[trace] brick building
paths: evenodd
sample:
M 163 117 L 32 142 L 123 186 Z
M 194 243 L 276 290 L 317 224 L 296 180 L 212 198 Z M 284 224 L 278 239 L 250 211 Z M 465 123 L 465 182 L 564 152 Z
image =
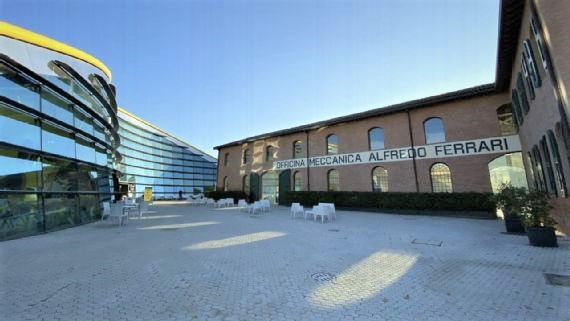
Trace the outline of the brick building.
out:
M 500 15 L 496 78 L 494 83 L 385 107 L 247 138 L 219 146 L 217 185 L 219 189 L 244 191 L 256 198 L 277 199 L 283 190 L 401 191 L 406 192 L 492 192 L 503 182 L 547 191 L 555 198 L 556 216 L 563 230 L 569 231 L 567 188 L 570 175 L 568 115 L 570 106 L 567 95 L 570 78 L 570 63 L 567 59 L 570 53 L 569 24 L 564 20 L 570 13 L 570 3 L 562 1 L 531 0 L 527 1 L 502 0 Z

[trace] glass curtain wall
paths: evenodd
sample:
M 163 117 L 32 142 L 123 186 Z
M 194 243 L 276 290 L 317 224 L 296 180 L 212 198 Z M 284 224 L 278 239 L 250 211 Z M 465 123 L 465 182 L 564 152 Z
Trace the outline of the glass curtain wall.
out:
M 2 51 L 0 57 L 0 240 L 10 239 L 47 232 L 90 222 L 100 218 L 102 200 L 111 200 L 114 192 L 115 161 L 121 158 L 116 149 L 119 144 L 118 136 L 115 130 L 116 113 L 113 109 L 114 94 L 105 93 L 107 99 L 101 99 L 101 91 L 90 85 L 89 76 L 96 74 L 104 83 L 110 80 L 102 71 L 87 63 L 64 54 L 0 35 L 0 47 Z M 55 68 L 61 63 L 66 66 L 66 70 Z
M 178 198 L 180 190 L 185 198 L 192 194 L 214 189 L 216 174 L 216 160 L 210 156 L 147 123 L 140 120 L 123 110 L 119 108 L 119 134 L 121 138 L 121 146 L 119 150 L 122 156 L 122 160 L 120 164 L 120 170 L 123 174 L 120 180 L 121 184 L 128 184 L 130 193 L 137 197 L 142 196 L 146 187 L 152 187 L 153 198 L 158 200 Z

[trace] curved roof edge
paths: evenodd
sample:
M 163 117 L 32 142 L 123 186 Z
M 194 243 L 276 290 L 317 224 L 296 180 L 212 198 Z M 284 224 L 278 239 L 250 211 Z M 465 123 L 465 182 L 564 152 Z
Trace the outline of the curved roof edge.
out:
M 210 157 L 217 161 L 217 158 L 216 158 L 210 154 L 198 148 L 184 140 L 172 134 L 171 134 L 155 125 L 150 123 L 147 121 L 135 115 L 121 107 L 118 107 L 118 111 L 131 117 L 158 131 L 175 139 L 185 144 L 202 153 L 206 156 Z
M 110 81 L 112 78 L 111 70 L 98 59 L 76 48 L 45 36 L 17 26 L 8 23 L 0 20 L 0 36 L 5 36 L 58 52 L 78 59 L 90 64 L 99 69 L 108 76 Z

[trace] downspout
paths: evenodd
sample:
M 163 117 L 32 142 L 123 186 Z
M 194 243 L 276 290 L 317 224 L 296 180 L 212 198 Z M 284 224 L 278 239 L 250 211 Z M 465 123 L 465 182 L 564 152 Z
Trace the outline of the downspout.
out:
M 307 173 L 307 190 L 310 191 L 311 191 L 310 184 L 310 175 L 309 156 L 309 134 L 308 130 L 305 130 L 306 140 L 306 155 Z
M 408 126 L 410 141 L 411 145 L 411 149 L 414 150 L 414 157 L 412 158 L 414 175 L 415 182 L 416 192 L 419 192 L 419 185 L 417 172 L 417 168 L 415 154 L 414 143 L 411 124 L 411 119 L 409 109 L 406 109 L 407 118 L 408 122 Z

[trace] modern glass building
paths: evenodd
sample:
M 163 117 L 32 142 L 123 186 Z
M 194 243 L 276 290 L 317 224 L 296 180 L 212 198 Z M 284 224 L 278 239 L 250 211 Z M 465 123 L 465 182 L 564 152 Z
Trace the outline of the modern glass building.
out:
M 152 187 L 153 199 L 164 199 L 177 198 L 181 190 L 185 196 L 192 193 L 202 192 L 214 188 L 216 176 L 216 159 L 159 128 L 131 114 L 119 107 L 119 128 L 118 132 L 121 139 L 121 145 L 118 150 L 122 156 L 122 160 L 119 165 L 119 171 L 123 174 L 120 178 L 121 192 L 133 196 L 142 196 L 145 187 Z
M 120 140 L 117 132 L 118 122 L 114 87 L 110 85 L 111 74 L 108 68 L 95 58 L 77 49 L 43 36 L 0 21 L 0 240 L 36 234 L 81 224 L 97 219 L 100 215 L 102 201 L 111 199 L 118 184 L 118 174 L 115 168 L 121 157 L 117 150 Z

